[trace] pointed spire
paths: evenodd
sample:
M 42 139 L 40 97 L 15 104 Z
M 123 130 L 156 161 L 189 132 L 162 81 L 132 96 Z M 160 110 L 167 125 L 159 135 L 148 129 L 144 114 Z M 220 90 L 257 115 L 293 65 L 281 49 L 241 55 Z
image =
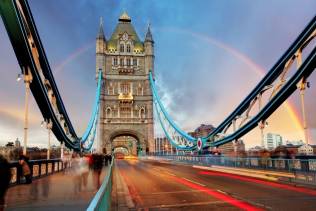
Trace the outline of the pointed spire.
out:
M 119 21 L 122 22 L 131 22 L 131 18 L 129 16 L 125 10 L 119 18 Z
M 100 22 L 99 31 L 97 37 L 97 38 L 102 39 L 106 40 L 105 39 L 105 37 L 103 29 L 103 19 L 104 18 L 100 17 Z
M 154 42 L 153 39 L 152 34 L 150 29 L 151 25 L 149 21 L 147 31 L 145 37 L 145 42 Z

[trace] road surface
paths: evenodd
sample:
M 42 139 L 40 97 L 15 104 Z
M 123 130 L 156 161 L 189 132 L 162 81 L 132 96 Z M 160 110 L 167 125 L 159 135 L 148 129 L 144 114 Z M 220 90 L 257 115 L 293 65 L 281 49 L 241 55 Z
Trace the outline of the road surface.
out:
M 307 211 L 311 210 L 316 211 L 316 190 L 298 187 L 246 177 L 212 171 L 207 171 L 183 165 L 174 165 L 167 163 L 161 163 L 154 161 L 128 160 L 116 160 L 116 170 L 127 187 L 131 201 L 128 207 L 132 210 L 236 210 L 287 210 L 285 211 L 300 210 Z

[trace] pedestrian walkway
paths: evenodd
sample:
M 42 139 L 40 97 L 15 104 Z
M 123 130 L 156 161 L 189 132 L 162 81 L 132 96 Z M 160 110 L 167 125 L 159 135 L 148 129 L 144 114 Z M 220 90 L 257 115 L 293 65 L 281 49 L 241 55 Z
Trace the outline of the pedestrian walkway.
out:
M 96 185 L 101 184 L 107 172 L 107 167 L 104 167 L 101 173 L 99 183 L 92 171 L 89 172 L 86 185 L 84 184 L 82 176 L 74 173 L 72 171 L 62 172 L 49 176 L 40 179 L 34 180 L 32 184 L 26 184 L 14 186 L 9 189 L 6 198 L 7 206 L 6 210 L 10 211 L 11 210 L 36 211 L 43 210 L 48 211 L 53 210 L 57 210 L 61 211 L 65 210 L 70 211 L 75 210 L 77 211 L 82 210 L 86 210 L 91 200 L 99 188 Z

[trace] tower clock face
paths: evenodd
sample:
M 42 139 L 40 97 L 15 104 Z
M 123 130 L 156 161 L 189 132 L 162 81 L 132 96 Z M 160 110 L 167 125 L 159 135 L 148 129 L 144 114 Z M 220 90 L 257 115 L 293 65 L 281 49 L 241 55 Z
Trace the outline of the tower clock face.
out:
M 123 40 L 126 41 L 128 40 L 128 34 L 126 33 L 124 33 L 122 37 Z

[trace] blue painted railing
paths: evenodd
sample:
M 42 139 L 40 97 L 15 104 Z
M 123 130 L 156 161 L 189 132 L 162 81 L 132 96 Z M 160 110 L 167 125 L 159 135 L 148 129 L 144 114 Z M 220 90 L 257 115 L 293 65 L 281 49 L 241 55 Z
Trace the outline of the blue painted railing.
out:
M 111 210 L 111 195 L 113 180 L 112 182 L 113 168 L 114 162 L 114 158 L 113 156 L 109 170 L 101 186 L 96 194 L 90 203 L 87 209 L 87 211 L 106 211 Z

